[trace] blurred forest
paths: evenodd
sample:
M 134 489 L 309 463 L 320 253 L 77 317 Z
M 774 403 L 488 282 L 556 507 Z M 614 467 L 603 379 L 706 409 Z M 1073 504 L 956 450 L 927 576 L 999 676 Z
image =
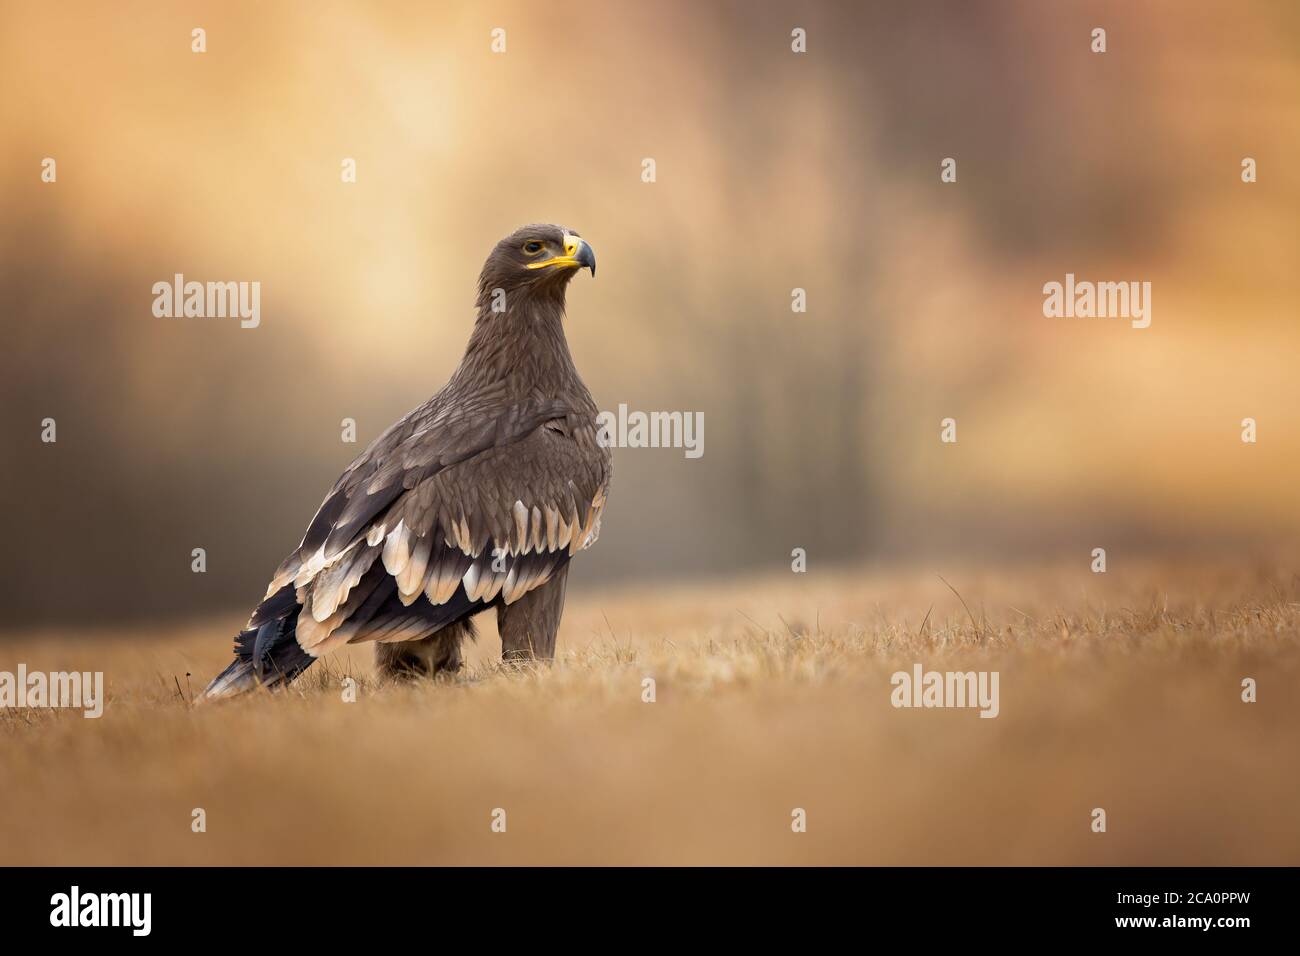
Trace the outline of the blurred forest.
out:
M 474 282 L 490 246 L 518 225 L 540 219 L 576 228 L 595 246 L 601 271 L 572 283 L 567 331 L 577 363 L 601 408 L 703 411 L 706 453 L 695 461 L 672 449 L 620 449 L 601 541 L 575 572 L 581 582 L 722 576 L 787 566 L 792 547 L 808 548 L 809 565 L 1066 553 L 1258 548 L 1300 530 L 1297 355 L 1300 242 L 1300 5 L 1282 2 L 607 3 L 555 10 L 527 3 L 2 3 L 0 7 L 0 309 L 3 316 L 2 493 L 10 523 L 0 566 L 7 622 L 134 620 L 254 604 L 340 470 L 389 424 L 440 387 L 458 362 L 473 319 Z M 1065 276 L 1153 282 L 1153 324 L 1043 318 L 1041 286 Z M 188 279 L 261 282 L 262 323 L 153 317 L 151 285 L 180 272 Z M 958 443 L 939 443 L 942 418 L 958 420 Z M 1259 444 L 1241 443 L 1240 421 L 1259 421 Z M 490 30 L 507 28 L 507 53 L 490 52 Z M 1258 160 L 1259 182 L 1240 182 L 1244 156 Z M 1108 52 L 1089 51 L 1093 27 L 1107 28 Z M 790 52 L 793 27 L 807 29 L 808 53 Z M 958 160 L 957 183 L 939 182 L 944 157 Z M 208 573 L 190 573 L 194 547 L 207 549 Z M 357 159 L 357 183 L 339 182 L 344 157 Z M 57 419 L 57 444 L 40 442 L 43 418 Z M 340 441 L 342 419 L 357 420 L 357 445 Z M 40 181 L 42 158 L 57 159 L 57 183 Z M 207 53 L 190 52 L 194 26 L 207 30 Z M 807 290 L 807 313 L 790 311 L 793 288 Z M 656 159 L 657 182 L 640 181 L 644 157 Z

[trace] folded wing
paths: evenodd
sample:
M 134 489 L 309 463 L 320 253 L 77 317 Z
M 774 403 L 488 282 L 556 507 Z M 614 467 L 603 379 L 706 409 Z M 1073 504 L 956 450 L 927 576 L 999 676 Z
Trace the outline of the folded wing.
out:
M 407 641 L 426 638 L 444 626 L 497 602 L 509 604 L 546 582 L 572 555 L 596 539 L 609 476 L 609 455 L 597 445 L 594 418 L 553 401 L 493 405 L 490 396 L 443 412 L 433 402 L 416 410 L 379 438 L 351 465 L 325 499 L 299 547 L 281 566 L 247 627 L 256 628 L 299 605 L 295 641 L 312 658 L 346 643 Z

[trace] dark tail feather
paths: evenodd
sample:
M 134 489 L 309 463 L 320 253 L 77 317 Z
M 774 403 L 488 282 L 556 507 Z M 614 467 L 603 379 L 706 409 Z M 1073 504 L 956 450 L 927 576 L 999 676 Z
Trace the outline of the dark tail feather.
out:
M 288 684 L 316 660 L 301 648 L 296 639 L 297 616 L 300 608 L 296 602 L 286 599 L 285 592 L 293 594 L 292 584 L 266 600 L 253 615 L 252 624 L 257 625 L 238 634 L 235 640 L 236 659 L 210 683 L 200 699 L 208 700 L 234 696 L 260 686 L 272 688 Z

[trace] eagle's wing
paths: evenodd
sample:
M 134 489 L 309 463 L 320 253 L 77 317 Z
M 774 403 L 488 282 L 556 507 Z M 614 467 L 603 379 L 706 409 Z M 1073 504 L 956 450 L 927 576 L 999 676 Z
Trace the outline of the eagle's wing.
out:
M 595 416 L 555 400 L 532 400 L 503 406 L 489 396 L 441 409 L 436 398 L 389 429 L 350 466 L 325 499 L 297 550 L 282 564 L 247 628 L 258 629 L 298 607 L 295 639 L 300 648 L 314 658 L 345 642 L 418 640 L 498 599 L 510 604 L 544 582 L 577 551 L 596 540 L 609 477 L 609 453 L 597 443 Z

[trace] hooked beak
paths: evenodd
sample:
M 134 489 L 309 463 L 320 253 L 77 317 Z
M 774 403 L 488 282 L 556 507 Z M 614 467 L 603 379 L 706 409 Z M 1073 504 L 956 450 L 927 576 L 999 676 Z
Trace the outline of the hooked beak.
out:
M 595 255 L 590 245 L 581 237 L 565 234 L 564 239 L 564 254 L 542 261 L 528 264 L 527 269 L 537 269 L 550 267 L 589 268 L 594 278 L 595 270 Z

